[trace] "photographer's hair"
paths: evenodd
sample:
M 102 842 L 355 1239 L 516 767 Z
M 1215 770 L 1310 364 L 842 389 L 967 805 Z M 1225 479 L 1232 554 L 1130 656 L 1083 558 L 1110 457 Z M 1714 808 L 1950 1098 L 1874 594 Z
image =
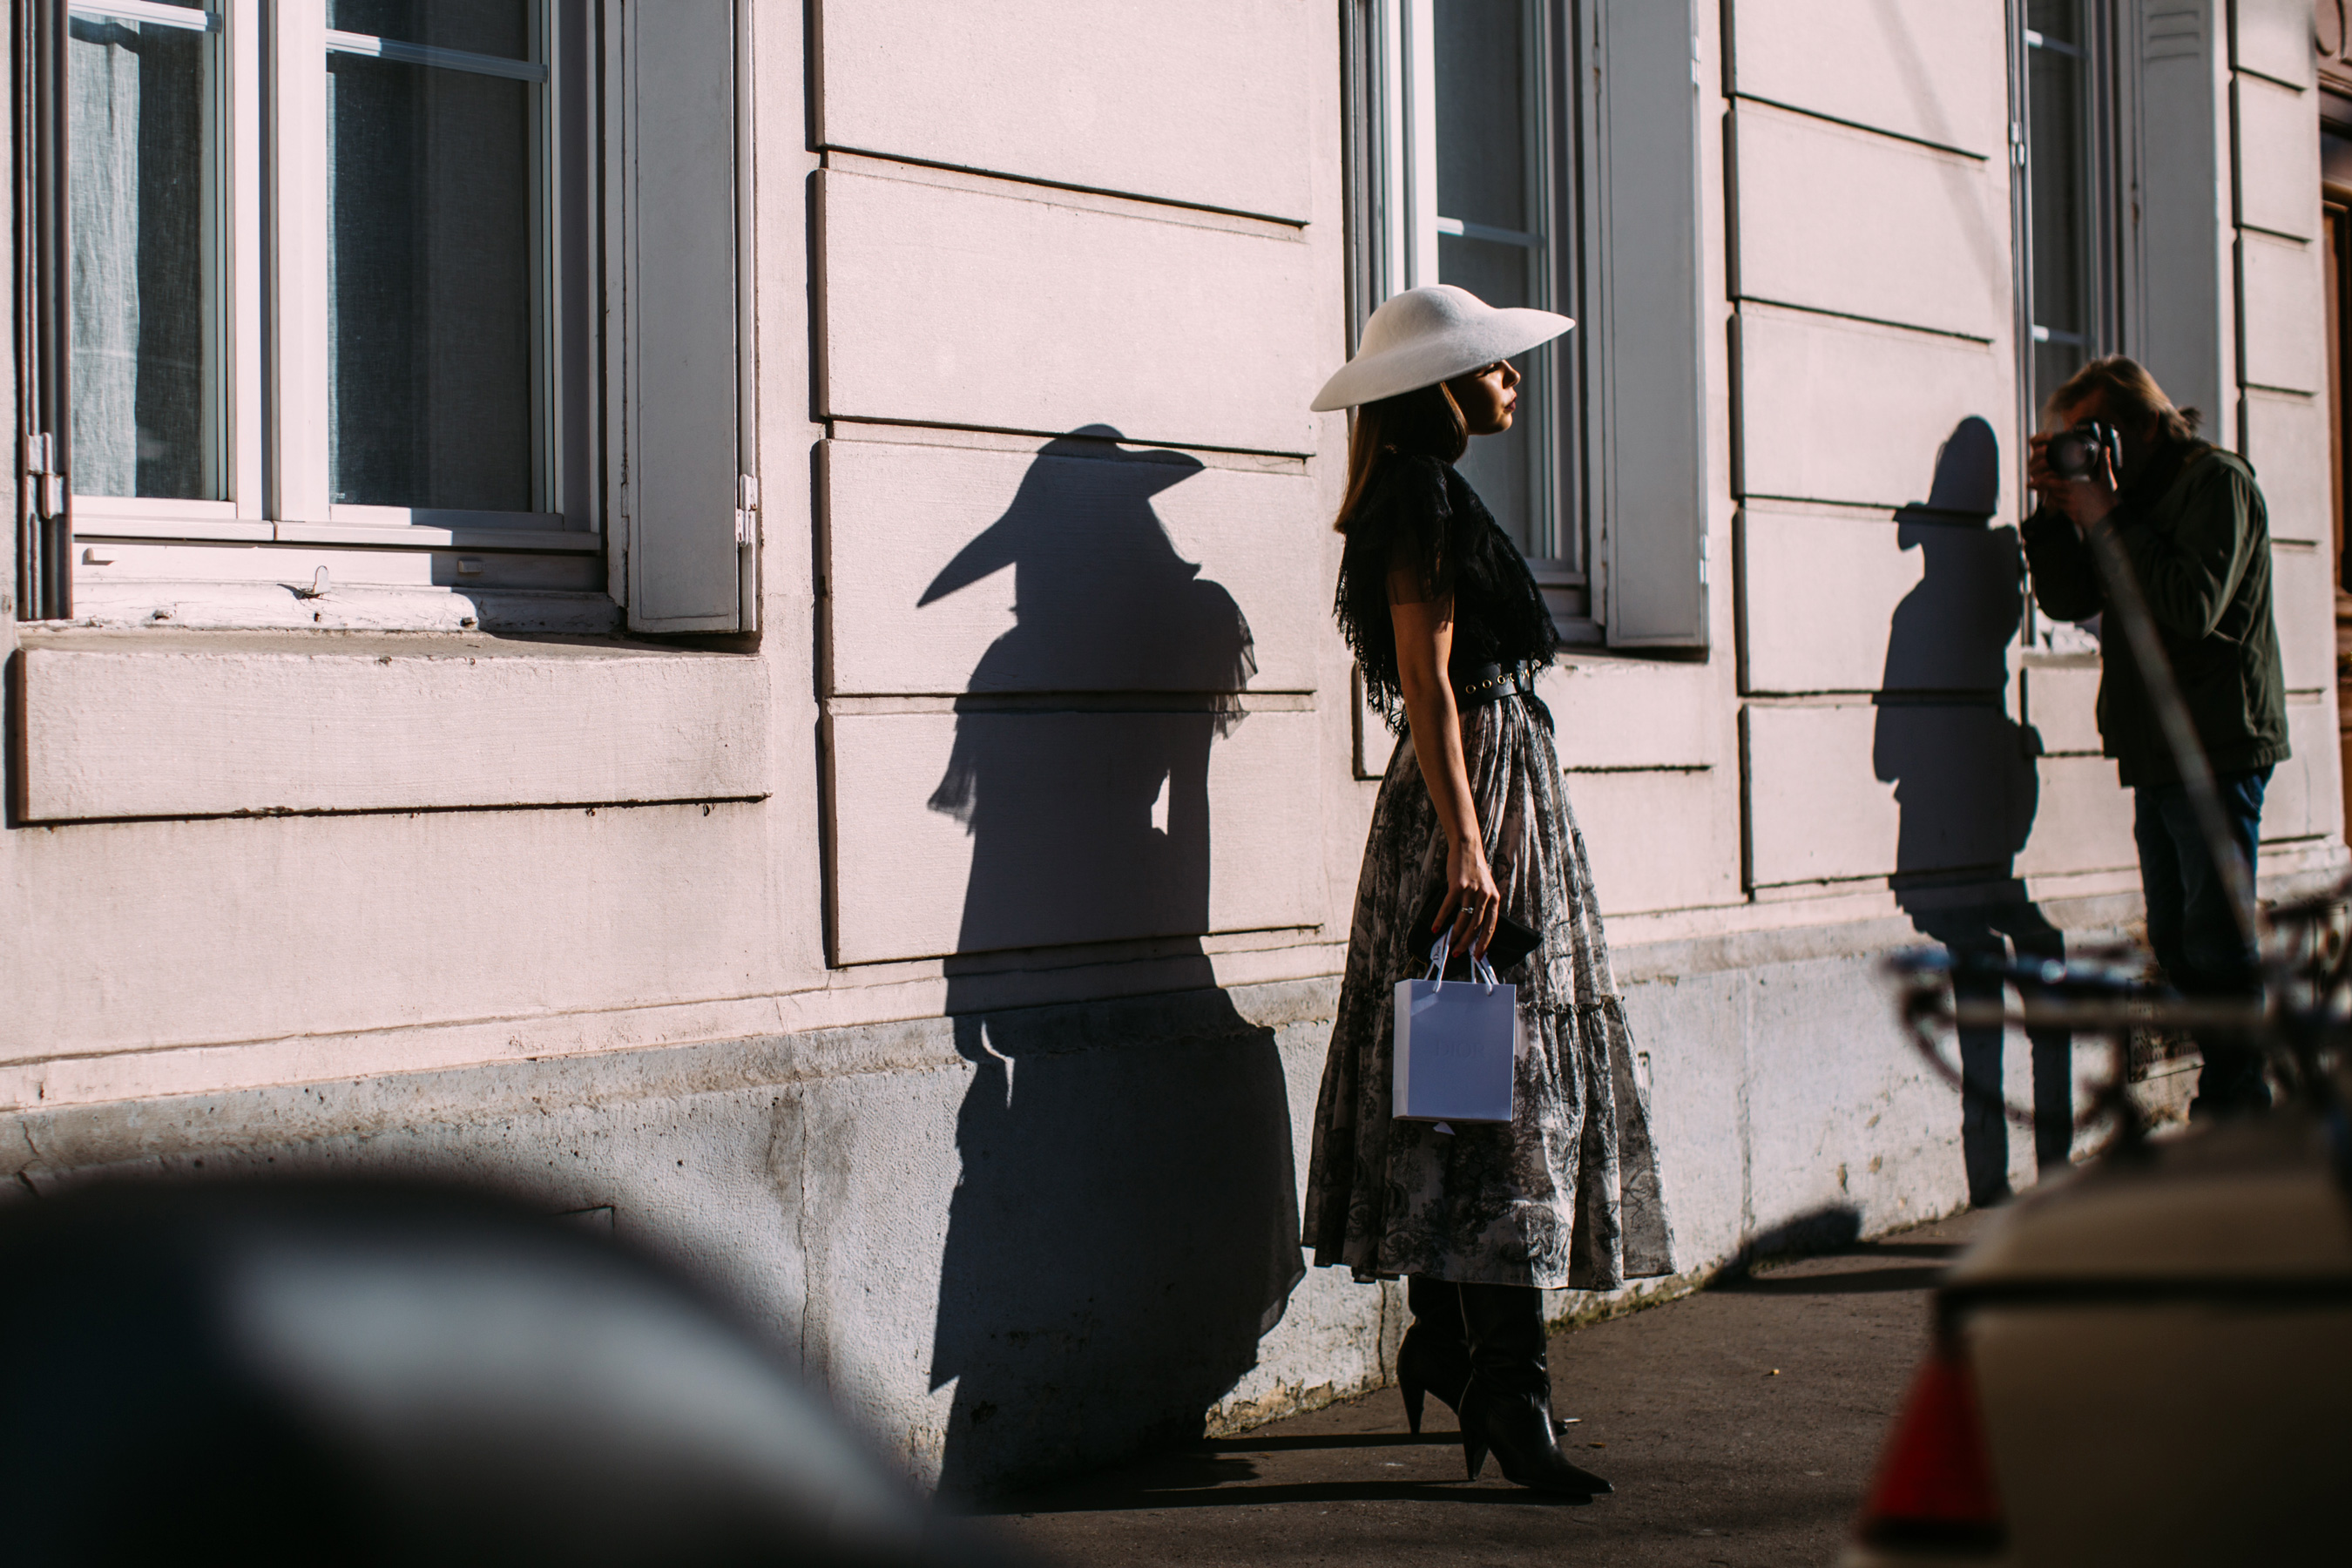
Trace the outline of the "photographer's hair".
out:
M 1347 489 L 1333 527 L 1344 535 L 1362 500 L 1379 456 L 1384 450 L 1436 458 L 1449 464 L 1460 459 L 1469 442 L 1468 426 L 1457 402 L 1444 382 L 1359 406 L 1352 421 L 1349 440 Z
M 2113 424 L 2136 429 L 2153 416 L 2162 438 L 2183 441 L 2193 439 L 2202 416 L 2196 408 L 2177 409 L 2146 369 L 2126 356 L 2115 355 L 2093 360 L 2068 378 L 2049 398 L 2042 408 L 2045 426 L 2056 429 L 2065 413 L 2095 393 L 2104 393 L 2107 414 Z

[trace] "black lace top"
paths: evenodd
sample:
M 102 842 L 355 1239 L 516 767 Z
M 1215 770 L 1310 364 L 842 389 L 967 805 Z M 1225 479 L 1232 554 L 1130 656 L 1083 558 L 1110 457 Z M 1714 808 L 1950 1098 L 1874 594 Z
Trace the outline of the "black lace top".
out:
M 1390 605 L 1452 600 L 1454 628 L 1448 674 L 1457 682 L 1480 667 L 1495 663 L 1508 671 L 1549 666 L 1559 645 L 1557 633 L 1526 560 L 1454 468 L 1433 458 L 1390 453 L 1382 458 L 1349 526 L 1335 606 L 1339 626 L 1363 670 L 1368 699 L 1395 731 L 1402 732 L 1405 721 Z

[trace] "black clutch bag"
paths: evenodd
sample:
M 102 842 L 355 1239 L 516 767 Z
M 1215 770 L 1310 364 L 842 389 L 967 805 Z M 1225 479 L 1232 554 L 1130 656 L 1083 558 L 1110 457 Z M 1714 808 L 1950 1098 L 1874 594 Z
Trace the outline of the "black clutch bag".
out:
M 1521 963 L 1539 943 L 1538 934 L 1505 914 L 1501 917 L 1484 957 L 1499 976 Z M 1413 928 L 1419 951 L 1426 953 L 1436 942 L 1439 934 L 1432 929 L 1444 904 L 1446 890 L 1441 886 L 1427 900 L 1419 912 Z M 1444 977 L 1448 980 L 1467 980 L 1473 977 L 1471 954 L 1464 950 L 1450 952 Z

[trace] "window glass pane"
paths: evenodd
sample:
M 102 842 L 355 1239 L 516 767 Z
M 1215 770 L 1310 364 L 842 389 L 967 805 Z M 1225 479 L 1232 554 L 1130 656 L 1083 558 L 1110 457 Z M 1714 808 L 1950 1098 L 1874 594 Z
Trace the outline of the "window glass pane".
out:
M 1532 558 L 1556 555 L 1545 510 L 1542 464 L 1549 454 L 1548 434 L 1552 417 L 1549 395 L 1551 344 L 1513 361 L 1525 377 L 1517 389 L 1518 405 L 1512 427 L 1502 435 L 1475 437 L 1458 467 L 1508 535 Z M 1497 308 L 1531 304 L 1530 274 L 1538 253 L 1515 246 L 1444 236 L 1440 239 L 1440 281 L 1464 287 Z
M 2080 0 L 2028 0 L 2026 27 L 2046 38 L 2078 45 L 2081 41 L 2078 15 Z
M 2028 52 L 2029 97 L 2032 316 L 2036 331 L 2033 395 L 2036 406 L 2086 358 L 2089 330 L 2087 204 L 2083 63 L 2077 57 L 2034 47 Z
M 534 371 L 537 252 L 531 212 L 534 86 L 501 78 L 331 53 L 329 86 L 333 498 L 339 502 L 491 510 L 532 510 L 539 452 Z
M 399 40 L 404 42 L 516 58 L 530 58 L 530 0 L 332 0 L 328 25 L 331 29 Z
M 1524 99 L 1524 0 L 1437 0 L 1434 9 L 1435 48 L 1437 206 L 1443 216 L 1485 226 L 1527 232 L 1537 226 L 1529 220 L 1531 117 Z
M 2082 344 L 2053 342 L 2037 342 L 2033 346 L 2032 373 L 2034 378 L 2032 395 L 2035 418 L 2038 424 L 2048 398 L 2087 362 L 2088 355 Z
M 215 145 L 216 33 L 72 15 L 68 32 L 69 191 L 72 277 L 72 483 L 82 495 L 221 499 L 218 274 L 212 164 Z
M 1435 26 L 1437 207 L 1445 219 L 1542 237 L 1549 226 L 1541 185 L 1540 110 L 1528 88 L 1531 23 L 1525 0 L 1436 0 Z M 1508 534 L 1532 558 L 1564 555 L 1554 537 L 1549 481 L 1553 436 L 1550 377 L 1554 350 L 1549 345 L 1516 362 L 1523 375 L 1516 420 L 1508 433 L 1475 439 L 1459 467 Z M 1464 287 L 1495 307 L 1549 306 L 1545 288 L 1549 260 L 1547 247 L 1441 234 L 1438 280 Z

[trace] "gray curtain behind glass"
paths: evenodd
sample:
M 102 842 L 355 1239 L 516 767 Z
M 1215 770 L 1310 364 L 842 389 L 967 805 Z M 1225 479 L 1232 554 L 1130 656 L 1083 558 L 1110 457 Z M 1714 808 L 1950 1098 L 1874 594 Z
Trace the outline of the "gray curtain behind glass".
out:
M 218 495 L 217 464 L 206 460 L 205 301 L 210 271 L 203 243 L 203 34 L 75 16 L 68 34 L 74 486 L 80 494 L 213 499 Z

